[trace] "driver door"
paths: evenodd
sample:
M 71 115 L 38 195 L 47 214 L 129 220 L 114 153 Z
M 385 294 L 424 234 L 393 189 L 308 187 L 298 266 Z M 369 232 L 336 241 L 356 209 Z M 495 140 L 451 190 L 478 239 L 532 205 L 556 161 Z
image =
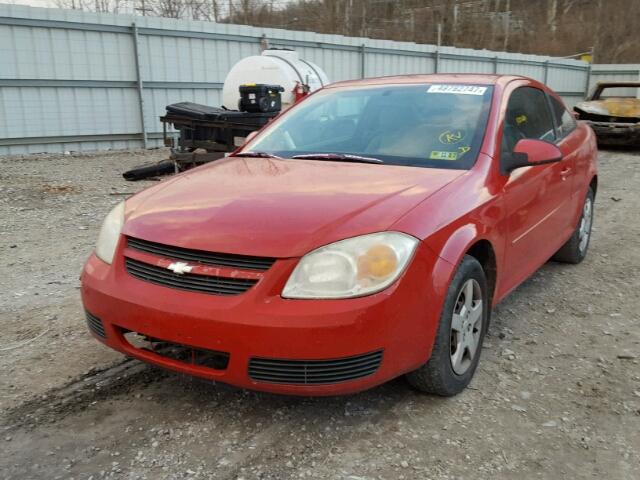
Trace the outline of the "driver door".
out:
M 505 201 L 507 241 L 505 250 L 506 284 L 514 288 L 523 281 L 552 256 L 566 240 L 571 214 L 570 201 L 572 190 L 568 175 L 571 171 L 564 160 L 559 162 L 521 168 L 502 174 L 507 177 L 503 189 Z M 556 131 L 546 95 L 542 90 L 527 86 L 516 88 L 511 94 L 508 101 L 504 122 L 501 151 L 501 161 L 511 155 L 516 143 L 523 138 L 537 139 L 554 143 L 556 139 Z

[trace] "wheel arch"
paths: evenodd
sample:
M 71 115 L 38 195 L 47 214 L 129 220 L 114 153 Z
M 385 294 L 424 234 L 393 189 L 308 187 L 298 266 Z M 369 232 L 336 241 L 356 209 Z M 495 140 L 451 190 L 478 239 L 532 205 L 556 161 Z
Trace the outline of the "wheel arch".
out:
M 594 195 L 594 199 L 595 199 L 597 191 L 598 183 L 598 179 L 597 175 L 593 175 L 593 176 L 589 184 L 590 187 L 593 191 Z
M 488 230 L 476 224 L 467 224 L 457 230 L 447 238 L 443 246 L 435 251 L 439 251 L 439 256 L 450 264 L 455 266 L 452 270 L 451 275 L 455 274 L 455 271 L 465 255 L 469 255 L 475 258 L 482 266 L 486 276 L 489 290 L 490 305 L 492 305 L 498 279 L 498 263 L 499 253 L 497 253 L 495 242 L 490 239 L 488 234 Z M 450 278 L 446 284 L 450 282 Z
M 486 239 L 479 239 L 466 250 L 465 254 L 474 257 L 481 265 L 486 275 L 489 298 L 489 304 L 491 305 L 493 300 L 497 279 L 497 264 L 495 251 L 490 241 Z

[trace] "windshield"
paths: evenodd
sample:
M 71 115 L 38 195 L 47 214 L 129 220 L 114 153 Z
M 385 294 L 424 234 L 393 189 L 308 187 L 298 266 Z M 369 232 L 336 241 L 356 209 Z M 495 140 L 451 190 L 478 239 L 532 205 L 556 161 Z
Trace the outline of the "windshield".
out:
M 489 110 L 492 91 L 492 86 L 452 84 L 421 84 L 417 85 L 393 85 L 328 89 L 318 92 L 285 114 L 242 150 L 290 158 L 294 156 L 323 153 L 354 155 L 378 159 L 386 164 L 441 168 L 468 169 L 474 164 L 483 138 Z
M 597 98 L 603 99 L 608 98 L 640 98 L 640 88 L 636 87 L 628 86 L 615 86 L 609 87 L 605 86 L 600 89 L 598 93 Z

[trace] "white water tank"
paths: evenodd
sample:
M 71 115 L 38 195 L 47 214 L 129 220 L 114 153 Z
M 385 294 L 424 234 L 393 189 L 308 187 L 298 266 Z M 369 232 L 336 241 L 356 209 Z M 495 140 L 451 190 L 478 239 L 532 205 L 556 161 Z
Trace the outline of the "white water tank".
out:
M 279 85 L 285 88 L 281 95 L 283 111 L 295 102 L 293 91 L 297 83 L 309 85 L 311 91 L 316 90 L 329 83 L 329 79 L 323 70 L 311 62 L 300 59 L 296 51 L 281 49 L 268 49 L 263 51 L 261 55 L 247 57 L 241 60 L 232 67 L 224 82 L 222 97 L 223 106 L 231 110 L 238 110 L 239 92 L 239 86 L 245 84 L 260 84 Z

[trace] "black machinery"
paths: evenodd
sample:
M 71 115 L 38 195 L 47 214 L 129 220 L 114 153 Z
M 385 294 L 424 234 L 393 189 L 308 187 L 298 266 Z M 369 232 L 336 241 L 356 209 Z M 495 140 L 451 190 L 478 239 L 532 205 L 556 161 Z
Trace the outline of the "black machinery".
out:
M 156 163 L 137 167 L 124 173 L 124 178 L 128 180 L 139 180 L 160 175 L 180 172 L 201 164 L 219 159 L 241 146 L 249 134 L 260 129 L 279 113 L 281 108 L 280 92 L 284 89 L 276 85 L 251 84 L 240 86 L 239 111 L 187 102 L 176 103 L 167 106 L 165 115 L 159 118 L 163 125 L 164 145 L 171 148 L 170 159 Z M 177 142 L 174 134 L 168 132 L 168 126 L 172 126 L 179 134 Z

